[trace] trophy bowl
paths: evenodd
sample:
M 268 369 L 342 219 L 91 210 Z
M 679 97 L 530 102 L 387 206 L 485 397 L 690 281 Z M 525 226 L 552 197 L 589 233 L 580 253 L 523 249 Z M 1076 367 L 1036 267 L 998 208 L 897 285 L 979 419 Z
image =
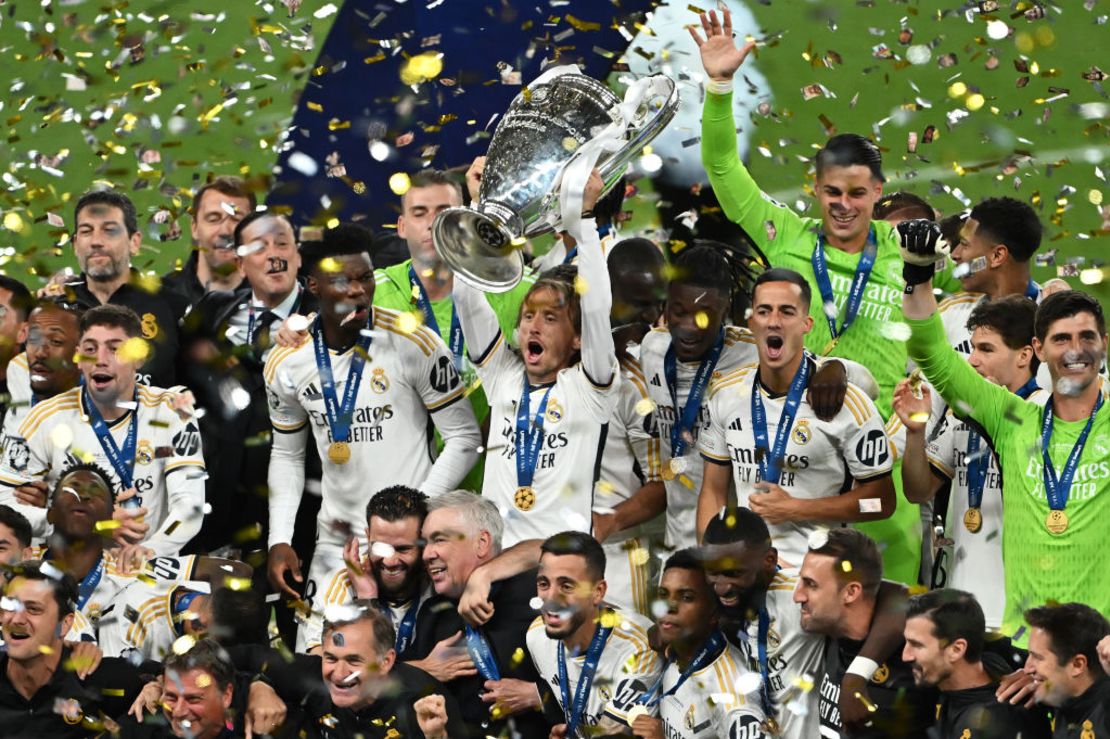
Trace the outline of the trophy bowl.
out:
M 621 179 L 629 161 L 665 128 L 678 108 L 678 94 L 674 82 L 661 74 L 636 81 L 622 100 L 605 85 L 578 72 L 576 67 L 560 67 L 544 73 L 514 99 L 495 131 L 488 150 L 477 201 L 469 207 L 450 208 L 437 215 L 433 225 L 433 242 L 438 254 L 458 279 L 486 292 L 506 292 L 522 280 L 524 265 L 522 250 L 526 238 L 549 232 L 560 225 L 559 186 L 565 167 L 584 145 L 601 136 L 620 136 L 620 147 L 606 152 L 596 161 L 606 192 Z

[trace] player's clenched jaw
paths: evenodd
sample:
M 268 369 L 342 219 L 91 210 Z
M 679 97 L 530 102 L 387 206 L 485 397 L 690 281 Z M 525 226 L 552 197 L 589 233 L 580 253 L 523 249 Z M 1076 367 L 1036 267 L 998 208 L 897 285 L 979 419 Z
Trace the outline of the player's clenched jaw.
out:
M 580 335 L 574 319 L 577 311 L 577 300 L 572 288 L 562 289 L 540 282 L 530 291 L 522 304 L 517 338 L 529 381 L 533 384 L 553 383 L 559 371 L 571 366 L 576 360 L 581 347 Z

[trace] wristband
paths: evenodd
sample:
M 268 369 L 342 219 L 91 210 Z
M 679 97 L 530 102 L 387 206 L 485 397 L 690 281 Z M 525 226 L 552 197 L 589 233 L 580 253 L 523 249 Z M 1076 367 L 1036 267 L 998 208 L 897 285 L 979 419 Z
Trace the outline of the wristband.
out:
M 733 88 L 733 81 L 731 78 L 727 80 L 719 80 L 709 79 L 706 87 L 709 92 L 717 94 L 727 94 L 732 92 Z
M 879 669 L 879 665 L 874 661 L 868 658 L 861 656 L 856 656 L 850 664 L 846 671 L 846 674 L 853 674 L 861 677 L 865 680 L 870 680 L 875 673 Z

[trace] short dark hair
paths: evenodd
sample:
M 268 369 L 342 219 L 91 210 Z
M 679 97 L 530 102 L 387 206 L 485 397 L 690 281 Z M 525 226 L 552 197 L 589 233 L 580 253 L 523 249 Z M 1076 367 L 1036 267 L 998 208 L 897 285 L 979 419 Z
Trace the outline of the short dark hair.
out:
M 197 209 L 207 191 L 215 191 L 230 197 L 243 198 L 247 199 L 249 203 L 249 211 L 253 212 L 257 206 L 257 199 L 254 192 L 240 176 L 224 175 L 210 179 L 195 192 L 189 211 L 195 218 Z
M 745 507 L 728 508 L 720 515 L 716 515 L 711 518 L 703 534 L 703 542 L 707 545 L 723 545 L 741 543 L 750 548 L 769 548 L 772 544 L 771 536 L 764 520 L 756 513 Z
M 113 304 L 103 304 L 91 308 L 84 313 L 80 322 L 80 331 L 81 335 L 85 334 L 89 329 L 95 326 L 105 326 L 122 329 L 131 338 L 141 336 L 142 332 L 140 317 L 130 308 L 125 306 Z
M 324 259 L 345 256 L 364 254 L 370 257 L 373 247 L 374 236 L 370 230 L 356 223 L 342 223 L 334 228 L 324 230 L 318 240 L 305 241 L 301 244 L 302 272 L 308 274 L 314 273 Z
M 773 282 L 786 282 L 796 285 L 800 288 L 802 301 L 807 313 L 812 302 L 812 288 L 806 279 L 799 273 L 793 270 L 785 268 L 772 268 L 761 273 L 755 281 L 752 292 L 753 300 L 757 289 L 760 285 Z
M 1018 350 L 1026 346 L 1031 346 L 1037 307 L 1035 303 L 1023 295 L 1008 295 L 996 299 L 983 301 L 974 308 L 966 324 L 968 331 L 973 332 L 980 327 L 992 330 L 999 334 L 1007 347 L 1012 350 Z M 1031 374 L 1035 376 L 1039 366 L 1039 361 L 1034 354 L 1030 367 Z
M 84 471 L 89 473 L 98 477 L 108 491 L 109 495 L 109 500 L 114 504 L 116 494 L 111 475 L 102 467 L 93 462 L 85 462 L 70 465 L 64 468 L 58 477 L 51 494 L 50 500 L 53 501 L 62 489 L 62 481 L 74 473 Z
M 416 517 L 422 522 L 427 515 L 427 496 L 419 490 L 403 485 L 395 485 L 383 489 L 372 496 L 366 507 L 366 518 L 368 522 L 372 515 L 381 518 L 386 521 L 394 522 L 409 517 Z
M 463 196 L 463 189 L 457 176 L 442 170 L 430 168 L 418 171 L 409 177 L 409 188 L 401 197 L 403 206 L 408 190 L 424 188 L 440 185 L 445 185 L 454 189 L 461 200 Z
M 233 235 L 233 242 L 235 246 L 243 246 L 242 235 L 246 228 L 255 222 L 264 218 L 272 218 L 284 220 L 292 229 L 293 225 L 289 216 L 282 212 L 275 210 L 254 210 L 237 223 Z
M 168 674 L 175 671 L 178 675 L 193 670 L 200 670 L 210 674 L 220 691 L 225 690 L 235 678 L 235 669 L 228 654 L 218 642 L 211 638 L 204 638 L 197 641 L 186 651 L 182 653 L 172 651 L 166 656 L 164 664 L 164 673 Z
M 547 538 L 541 545 L 541 559 L 543 554 L 550 554 L 558 556 L 569 555 L 581 556 L 585 561 L 589 575 L 595 582 L 604 579 L 606 568 L 606 555 L 601 545 L 594 537 L 587 533 L 576 531 L 565 531 Z
M 882 579 L 882 558 L 875 541 L 862 532 L 851 528 L 833 528 L 824 532 L 826 539 L 821 546 L 809 548 L 811 553 L 832 557 L 834 561 L 834 571 L 841 587 L 853 581 L 858 581 L 868 597 L 873 599 L 877 595 Z
M 11 308 L 19 314 L 21 321 L 26 321 L 34 305 L 34 299 L 28 287 L 14 277 L 0 274 L 0 289 L 6 290 L 12 293 L 10 302 Z
M 1005 197 L 992 197 L 982 201 L 972 208 L 969 218 L 978 221 L 977 234 L 981 234 L 995 244 L 1005 244 L 1014 260 L 1020 263 L 1027 263 L 1040 246 L 1043 232 L 1043 227 L 1036 213 L 1029 204 L 1013 198 Z
M 68 299 L 63 295 L 52 295 L 38 298 L 33 305 L 31 312 L 32 313 L 36 310 L 58 310 L 72 315 L 79 328 L 81 319 L 89 307 L 79 302 L 75 302 Z
M 210 598 L 211 621 L 208 626 L 208 634 L 222 644 L 230 646 L 241 644 L 267 645 L 269 641 L 268 632 L 270 609 L 261 590 L 256 588 L 234 589 L 227 587 L 219 587 L 214 589 Z
M 1098 332 L 1101 336 L 1106 334 L 1106 323 L 1102 307 L 1099 301 L 1087 293 L 1079 290 L 1065 290 L 1051 295 L 1044 299 L 1038 307 L 1035 316 L 1034 334 L 1039 341 L 1044 342 L 1047 336 L 1050 326 L 1055 322 L 1061 319 L 1072 317 L 1084 312 L 1092 314 L 1095 319 Z
M 17 577 L 47 583 L 51 588 L 53 597 L 59 608 L 59 620 L 77 610 L 76 604 L 78 599 L 78 584 L 72 575 L 61 571 L 49 563 L 37 560 L 29 560 L 18 563 L 11 568 L 11 579 Z
M 664 563 L 663 571 L 675 568 L 693 570 L 705 575 L 705 567 L 701 557 L 695 548 L 689 547 L 675 552 L 668 557 Z
M 33 538 L 33 531 L 30 523 L 25 516 L 13 508 L 7 505 L 0 504 L 0 523 L 8 527 L 11 531 L 17 542 L 21 547 L 25 548 L 30 546 Z
M 1086 656 L 1088 675 L 1095 676 L 1103 672 L 1096 647 L 1100 640 L 1110 634 L 1110 623 L 1107 618 L 1088 605 L 1073 602 L 1062 604 L 1040 606 L 1024 611 L 1024 619 L 1031 627 L 1043 629 L 1051 639 L 1051 650 L 1061 666 L 1077 655 Z
M 78 199 L 74 209 L 74 230 L 76 231 L 79 221 L 80 213 L 87 207 L 98 205 L 117 208 L 121 210 L 125 227 L 129 237 L 138 231 L 137 212 L 133 203 L 125 194 L 112 190 L 93 190 L 85 193 Z
M 964 639 L 967 645 L 965 653 L 966 660 L 971 663 L 979 662 L 982 656 L 986 628 L 984 615 L 981 606 L 972 594 L 958 590 L 945 588 L 926 592 L 913 596 L 908 600 L 907 618 L 922 617 L 929 619 L 933 623 L 932 633 L 944 646 L 958 639 Z
M 769 262 L 753 241 L 745 235 L 733 243 L 702 239 L 696 239 L 688 246 L 676 252 L 671 261 L 670 284 L 681 284 L 718 290 L 730 300 L 731 308 L 730 315 L 734 321 L 742 320 L 749 305 L 751 296 L 754 291 L 754 281 L 761 272 L 769 267 Z
M 391 620 L 371 600 L 357 599 L 350 604 L 338 607 L 339 617 L 329 619 L 329 615 L 326 611 L 322 635 L 326 637 L 323 641 L 326 649 L 326 638 L 327 633 L 337 628 L 365 621 L 371 622 L 378 659 L 383 659 L 389 651 L 395 648 L 395 630 Z
M 648 270 L 662 272 L 666 262 L 662 251 L 654 241 L 640 237 L 623 238 L 608 249 L 607 260 L 610 272 L 614 274 L 634 269 L 639 270 Z
M 846 167 L 856 165 L 867 166 L 873 177 L 881 182 L 886 182 L 882 170 L 882 156 L 877 146 L 867 138 L 853 133 L 846 133 L 832 136 L 818 152 L 815 159 L 816 175 L 820 176 L 829 167 Z
M 873 220 L 885 220 L 893 216 L 897 215 L 904 220 L 912 220 L 921 219 L 935 221 L 935 211 L 927 201 L 912 193 L 903 190 L 883 195 L 874 207 Z
M 623 209 L 626 191 L 626 179 L 623 175 L 609 190 L 598 199 L 593 208 L 593 212 L 596 223 L 600 226 L 612 225 L 617 220 Z

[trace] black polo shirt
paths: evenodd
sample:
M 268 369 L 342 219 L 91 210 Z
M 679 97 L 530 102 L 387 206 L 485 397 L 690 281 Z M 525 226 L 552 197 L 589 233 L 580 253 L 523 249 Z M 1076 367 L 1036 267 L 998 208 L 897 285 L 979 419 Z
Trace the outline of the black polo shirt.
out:
M 28 700 L 19 693 L 8 678 L 8 654 L 0 654 L 0 735 L 13 739 L 40 739 L 44 737 L 78 737 L 95 736 L 103 731 L 100 721 L 101 717 L 117 718 L 127 712 L 143 685 L 137 670 L 124 659 L 105 658 L 94 673 L 83 681 L 65 667 L 70 655 L 69 648 L 64 648 L 58 667 L 51 679 Z M 68 719 L 56 711 L 59 705 L 71 709 Z
M 177 384 L 175 369 L 179 347 L 179 321 L 189 306 L 186 297 L 171 289 L 161 286 L 152 292 L 142 287 L 144 283 L 137 270 L 131 269 L 131 281 L 123 285 L 110 298 L 108 303 L 128 307 L 137 313 L 141 322 L 141 336 L 151 344 L 152 354 L 138 371 L 140 382 L 158 387 L 167 388 Z M 85 275 L 65 285 L 67 297 L 88 309 L 100 305 L 99 299 L 89 290 Z

